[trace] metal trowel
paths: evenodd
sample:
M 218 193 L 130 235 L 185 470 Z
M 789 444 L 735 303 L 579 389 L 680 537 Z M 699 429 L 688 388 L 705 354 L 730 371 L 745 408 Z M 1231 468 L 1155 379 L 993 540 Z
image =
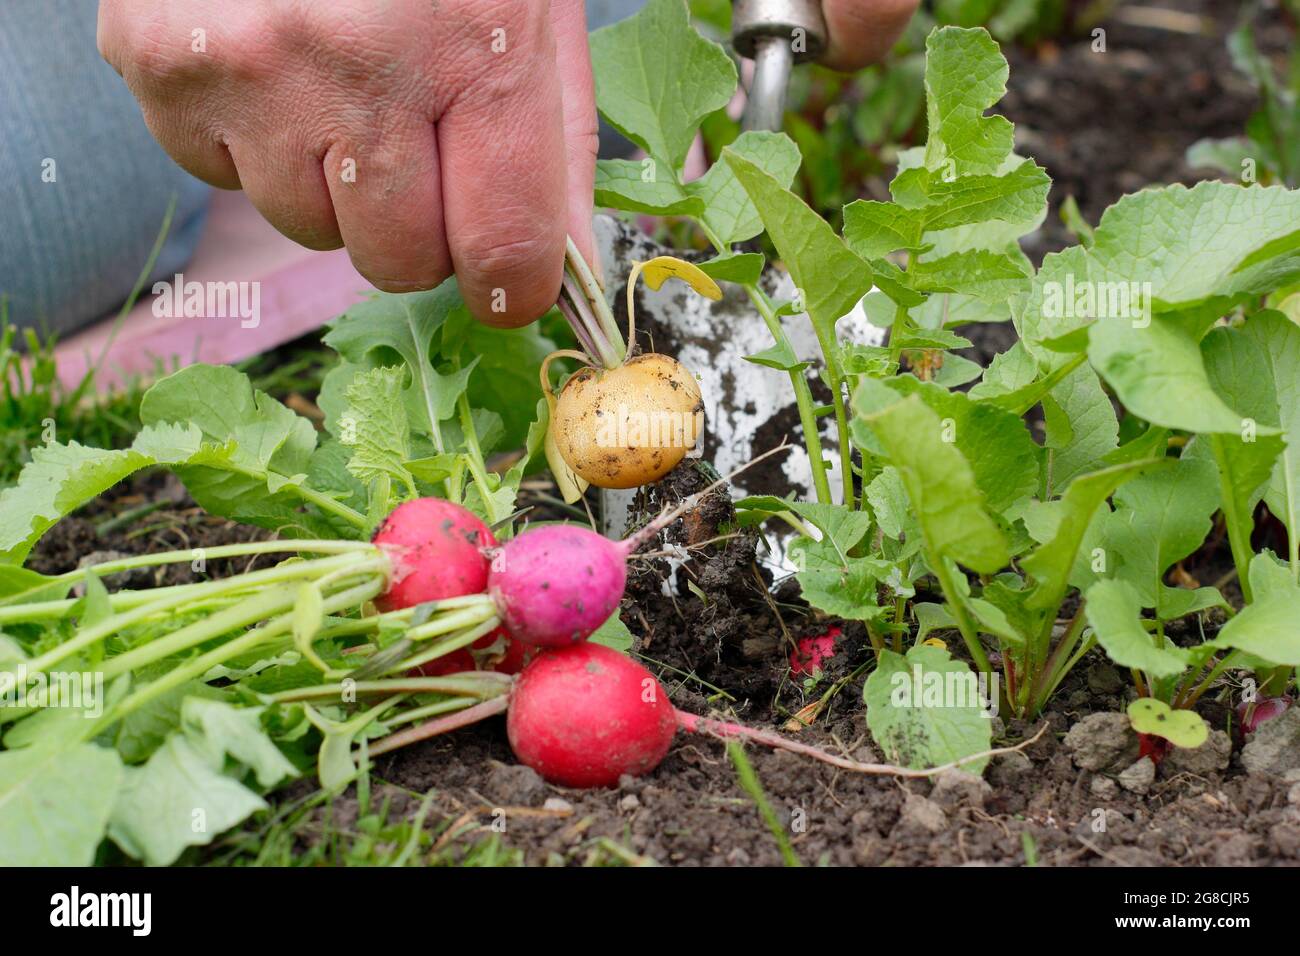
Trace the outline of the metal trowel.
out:
M 800 437 L 797 409 L 786 373 L 750 362 L 745 358 L 772 346 L 770 335 L 742 289 L 725 283 L 723 299 L 715 301 L 700 297 L 676 282 L 657 290 L 639 290 L 638 327 L 645 331 L 640 344 L 674 356 L 699 377 L 706 407 L 703 458 L 725 475 L 788 437 L 795 447 L 779 463 L 744 473 L 733 482 L 733 495 L 768 493 L 813 498 L 811 466 Z M 742 121 L 745 129 L 780 130 L 788 84 L 793 65 L 818 57 L 826 47 L 827 30 L 817 0 L 737 0 L 733 5 L 733 44 L 737 52 L 755 63 Z M 603 285 L 611 305 L 621 296 L 632 261 L 682 253 L 660 245 L 623 220 L 599 215 L 594 226 L 601 260 L 607 267 Z M 816 393 L 820 388 L 820 349 L 807 314 L 786 315 L 781 319 L 799 358 L 810 363 L 806 371 Z M 837 324 L 841 339 L 867 344 L 881 344 L 884 330 L 872 325 L 860 305 Z M 618 537 L 623 531 L 634 492 L 602 491 L 604 532 Z M 793 299 L 795 287 L 785 270 L 769 264 L 760 282 L 775 302 Z M 823 453 L 834 461 L 836 439 L 832 419 L 822 418 Z M 778 565 L 784 549 L 774 542 Z

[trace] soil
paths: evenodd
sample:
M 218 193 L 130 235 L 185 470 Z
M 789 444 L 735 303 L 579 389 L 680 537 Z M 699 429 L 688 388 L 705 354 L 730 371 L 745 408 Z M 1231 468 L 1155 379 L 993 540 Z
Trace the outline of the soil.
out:
M 35 547 L 26 566 L 44 574 L 62 574 L 88 563 L 110 560 L 115 556 L 198 549 L 271 538 L 271 533 L 207 514 L 192 501 L 174 474 L 146 470 L 54 525 Z M 105 580 L 110 588 L 168 586 L 227 576 L 276 563 L 276 555 L 206 561 L 201 576 L 188 561 L 111 576 Z
M 1078 665 L 1040 721 L 995 728 L 997 744 L 1017 744 L 1047 725 L 1047 733 L 1022 752 L 994 758 L 981 784 L 945 785 L 850 773 L 788 754 L 749 747 L 746 753 L 796 855 L 806 865 L 1294 865 L 1300 862 L 1300 787 L 1288 780 L 1244 773 L 1237 740 L 1227 771 L 1180 772 L 1166 760 L 1145 795 L 1118 787 L 1114 774 L 1079 769 L 1062 743 L 1066 730 L 1088 714 L 1122 711 L 1132 693 L 1129 679 L 1095 652 Z M 413 813 L 423 793 L 435 793 L 430 823 L 445 839 L 479 840 L 495 833 L 533 864 L 612 862 L 688 865 L 780 865 L 781 850 L 718 740 L 680 735 L 662 765 L 642 779 L 625 778 L 617 789 L 583 792 L 553 788 L 513 759 L 500 718 L 379 758 L 373 800 L 389 798 L 396 813 Z M 858 624 L 848 625 L 822 680 L 811 688 L 790 677 L 787 658 L 794 639 L 826 629 L 786 586 L 773 592 L 757 558 L 762 539 L 742 531 L 724 539 L 732 505 L 722 494 L 711 496 L 668 531 L 664 548 L 672 557 L 643 558 L 633 567 L 622 617 L 635 636 L 634 651 L 656 672 L 677 706 L 694 712 L 725 711 L 758 726 L 778 728 L 836 683 L 843 687 L 798 738 L 865 761 L 881 760 L 866 732 L 860 687 L 869 646 Z M 1035 156 L 1054 176 L 1053 210 L 1065 195 L 1075 195 L 1090 221 L 1121 194 L 1151 182 L 1191 181 L 1182 153 L 1196 139 L 1239 132 L 1254 102 L 1229 68 L 1222 41 L 1236 4 L 1178 3 L 1177 7 L 1210 16 L 1219 28 L 1214 36 L 1177 34 L 1119 23 L 1108 26 L 1108 53 L 1094 55 L 1085 41 L 1011 52 L 1011 84 L 1004 111 L 1020 126 L 1023 150 Z M 32 555 L 32 568 L 66 572 L 91 551 L 138 552 L 209 546 L 261 534 L 199 513 L 172 478 L 148 473 L 55 526 Z M 704 487 L 712 478 L 693 463 L 643 494 L 636 507 L 643 516 Z M 1220 582 L 1231 566 L 1221 537 L 1182 567 L 1195 582 Z M 1053 213 L 1031 251 L 1034 259 L 1070 241 Z M 96 532 L 103 520 L 155 501 L 160 508 L 117 529 Z M 995 326 L 977 342 L 978 358 L 1003 350 L 1009 326 Z M 329 809 L 333 825 L 346 827 L 358 804 L 349 791 Z M 1227 727 L 1228 708 L 1210 699 L 1199 708 L 1213 728 Z M 154 584 L 188 580 L 188 564 L 159 573 Z M 236 570 L 213 562 L 210 574 Z

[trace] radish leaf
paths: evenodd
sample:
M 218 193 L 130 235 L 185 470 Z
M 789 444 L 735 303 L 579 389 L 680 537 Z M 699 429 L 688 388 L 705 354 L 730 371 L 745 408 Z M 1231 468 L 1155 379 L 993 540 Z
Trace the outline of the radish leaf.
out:
M 589 39 L 593 70 L 599 78 L 596 87 L 596 105 L 609 123 L 651 155 L 668 163 L 674 176 L 681 167 L 703 117 L 729 103 L 737 84 L 736 69 L 727 53 L 717 44 L 703 38 L 693 29 L 685 0 L 649 0 L 636 15 L 594 32 Z
M 1190 659 L 1189 653 L 1160 636 L 1147 633 L 1141 622 L 1141 599 L 1137 591 L 1124 580 L 1107 579 L 1093 584 L 1086 592 L 1085 614 L 1099 643 L 1113 662 L 1122 667 L 1139 669 L 1155 677 L 1170 677 L 1182 673 L 1188 666 Z
M 943 648 L 923 644 L 910 649 L 905 656 L 886 649 L 880 654 L 877 666 L 864 684 L 868 728 L 889 761 L 906 767 L 921 768 L 943 764 L 987 750 L 991 744 L 992 714 L 980 695 L 991 688 L 981 688 L 976 675 L 965 662 L 953 659 Z M 963 765 L 962 769 L 975 774 L 981 773 L 988 760 L 984 758 Z

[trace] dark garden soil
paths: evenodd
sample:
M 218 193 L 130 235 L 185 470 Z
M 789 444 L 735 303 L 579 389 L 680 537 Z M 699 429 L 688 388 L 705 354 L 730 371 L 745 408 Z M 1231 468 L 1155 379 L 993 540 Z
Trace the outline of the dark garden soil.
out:
M 801 862 L 840 865 L 1114 865 L 1300 864 L 1300 783 L 1243 771 L 1237 739 L 1225 771 L 1166 758 L 1144 794 L 1118 785 L 1119 766 L 1097 772 L 1079 768 L 1062 741 L 1067 730 L 1089 714 L 1122 712 L 1132 693 L 1130 679 L 1094 652 L 1075 669 L 1041 722 L 996 727 L 996 745 L 1016 744 L 1047 724 L 1048 731 L 1027 750 L 994 758 L 981 782 L 950 776 L 940 783 L 847 773 L 789 754 L 746 749 L 758 777 Z M 504 827 L 502 839 L 536 865 L 612 861 L 692 865 L 779 865 L 782 854 L 718 740 L 681 735 L 656 771 L 611 790 L 583 792 L 553 788 L 513 759 L 500 718 L 379 758 L 376 787 L 398 813 L 413 812 L 424 794 L 435 793 L 429 823 L 449 839 L 476 841 Z M 1018 124 L 1021 151 L 1033 155 L 1054 177 L 1052 215 L 1028 248 L 1034 259 L 1071 241 L 1055 215 L 1061 199 L 1073 194 L 1090 222 L 1121 195 L 1151 183 L 1195 181 L 1182 153 L 1195 139 L 1238 133 L 1254 104 L 1251 92 L 1231 69 L 1222 41 L 1237 13 L 1237 4 L 1187 0 L 1158 6 L 1208 15 L 1218 27 L 1212 36 L 1108 22 L 1106 53 L 1093 53 L 1087 41 L 1008 51 L 1013 66 L 1004 112 Z M 691 557 L 673 567 L 662 559 L 642 559 L 631 576 L 622 617 L 636 637 L 635 651 L 658 675 L 678 707 L 698 712 L 725 711 L 757 726 L 775 728 L 844 679 L 814 724 L 793 735 L 865 761 L 882 761 L 866 732 L 861 690 L 869 653 L 864 633 L 849 625 L 823 680 L 810 690 L 788 676 L 789 640 L 822 629 L 789 588 L 771 593 L 754 557 L 758 538 L 742 535 L 705 545 L 725 528 L 730 501 L 718 495 L 669 531 Z M 31 566 L 45 572 L 66 571 L 92 551 L 144 552 L 246 540 L 257 532 L 202 515 L 172 478 L 147 476 L 57 525 L 37 547 Z M 1170 584 L 1223 583 L 1231 565 L 1220 537 L 1178 568 Z M 688 468 L 644 495 L 643 513 L 708 482 Z M 981 329 L 976 354 L 985 361 L 1006 346 L 1010 326 Z M 1199 709 L 1214 729 L 1228 729 L 1229 709 L 1210 694 Z M 330 807 L 331 824 L 346 828 L 358 805 L 349 792 Z M 153 502 L 159 508 L 97 534 L 101 522 Z M 179 565 L 143 583 L 169 584 L 189 579 L 189 565 Z M 211 574 L 237 570 L 213 562 Z

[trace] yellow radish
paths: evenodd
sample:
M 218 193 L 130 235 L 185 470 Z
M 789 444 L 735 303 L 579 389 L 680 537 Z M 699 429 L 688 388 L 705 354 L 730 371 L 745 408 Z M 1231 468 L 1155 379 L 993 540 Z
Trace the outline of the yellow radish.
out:
M 658 480 L 672 470 L 699 441 L 704 423 L 702 396 L 697 381 L 679 362 L 663 354 L 645 353 L 623 361 L 599 361 L 590 347 L 585 352 L 556 352 L 543 363 L 541 376 L 550 411 L 546 454 L 567 502 L 575 500 L 586 483 L 605 488 L 632 488 Z M 715 281 L 693 264 L 670 257 L 658 257 L 647 262 L 636 262 L 628 279 L 628 342 L 635 341 L 634 287 L 639 276 L 653 289 L 659 289 L 668 278 L 679 278 L 710 299 L 722 297 Z M 590 365 L 571 376 L 556 399 L 549 390 L 548 361 L 561 356 L 580 358 Z M 572 322 L 585 343 L 599 340 L 601 331 L 596 322 Z M 581 309 L 571 304 L 565 314 L 577 317 Z M 602 348 L 595 351 L 606 354 L 615 350 Z

